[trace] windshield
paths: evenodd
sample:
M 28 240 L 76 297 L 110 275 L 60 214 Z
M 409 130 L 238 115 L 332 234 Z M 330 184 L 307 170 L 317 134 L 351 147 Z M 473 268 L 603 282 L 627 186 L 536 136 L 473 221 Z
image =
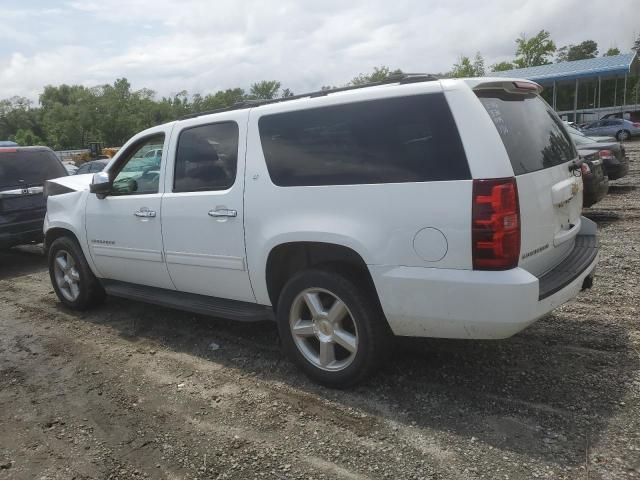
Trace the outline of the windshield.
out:
M 46 180 L 63 176 L 68 176 L 67 172 L 59 160 L 51 150 L 23 150 L 18 148 L 10 149 L 0 149 L 0 188 L 23 186 L 42 185 Z
M 515 94 L 500 90 L 477 91 L 478 97 L 489 114 L 501 137 L 510 159 L 515 175 L 525 174 L 562 164 L 577 158 L 577 154 L 568 134 L 559 118 L 549 105 L 536 94 Z

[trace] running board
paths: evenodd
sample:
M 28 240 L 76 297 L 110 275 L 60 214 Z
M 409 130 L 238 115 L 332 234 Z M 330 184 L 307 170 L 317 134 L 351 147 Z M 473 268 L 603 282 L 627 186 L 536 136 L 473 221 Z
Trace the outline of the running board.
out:
M 275 320 L 272 308 L 267 306 L 252 303 L 182 292 L 112 280 L 101 279 L 101 283 L 108 295 L 124 298 L 209 316 L 244 322 Z

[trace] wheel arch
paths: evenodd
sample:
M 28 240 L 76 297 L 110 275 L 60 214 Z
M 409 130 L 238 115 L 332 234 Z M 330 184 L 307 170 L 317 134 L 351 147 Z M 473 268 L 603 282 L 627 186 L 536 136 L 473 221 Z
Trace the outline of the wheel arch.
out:
M 337 271 L 347 271 L 363 280 L 365 287 L 369 289 L 378 302 L 378 296 L 373 279 L 365 261 L 361 255 L 350 247 L 336 243 L 309 241 L 289 241 L 272 247 L 267 257 L 265 268 L 266 285 L 269 298 L 272 306 L 276 310 L 281 290 L 289 278 L 302 270 L 315 267 L 333 268 Z

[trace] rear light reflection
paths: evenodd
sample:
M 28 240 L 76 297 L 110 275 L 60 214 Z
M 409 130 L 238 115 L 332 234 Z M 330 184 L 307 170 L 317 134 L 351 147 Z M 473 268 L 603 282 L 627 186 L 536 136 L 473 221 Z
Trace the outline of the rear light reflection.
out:
M 600 151 L 599 152 L 599 157 L 602 159 L 610 159 L 614 158 L 614 155 L 612 151 L 610 150 L 602 150 Z
M 588 164 L 584 163 L 582 163 L 580 168 L 583 175 L 587 175 L 591 173 L 591 170 Z
M 504 270 L 514 268 L 518 265 L 520 250 L 520 217 L 517 187 L 515 177 L 497 179 L 473 180 L 472 226 L 472 251 L 473 269 L 478 270 Z

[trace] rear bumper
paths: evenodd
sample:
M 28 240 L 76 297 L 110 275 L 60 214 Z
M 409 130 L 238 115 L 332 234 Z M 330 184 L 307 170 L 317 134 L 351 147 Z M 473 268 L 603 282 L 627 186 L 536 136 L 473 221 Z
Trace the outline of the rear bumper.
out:
M 616 158 L 615 162 L 606 163 L 605 166 L 607 175 L 610 180 L 615 180 L 623 177 L 628 174 L 629 166 L 628 159 L 625 158 L 624 161 L 618 161 Z
M 495 339 L 506 338 L 522 330 L 538 319 L 576 296 L 584 285 L 588 285 L 598 260 L 598 249 L 594 223 L 583 217 L 583 225 L 574 249 L 568 257 L 551 271 L 539 278 L 520 268 L 497 272 L 408 267 L 369 266 L 383 309 L 394 335 L 406 336 L 478 339 Z
M 583 177 L 584 188 L 583 197 L 583 207 L 589 207 L 598 202 L 607 195 L 609 187 L 609 182 L 606 176 L 587 175 Z

